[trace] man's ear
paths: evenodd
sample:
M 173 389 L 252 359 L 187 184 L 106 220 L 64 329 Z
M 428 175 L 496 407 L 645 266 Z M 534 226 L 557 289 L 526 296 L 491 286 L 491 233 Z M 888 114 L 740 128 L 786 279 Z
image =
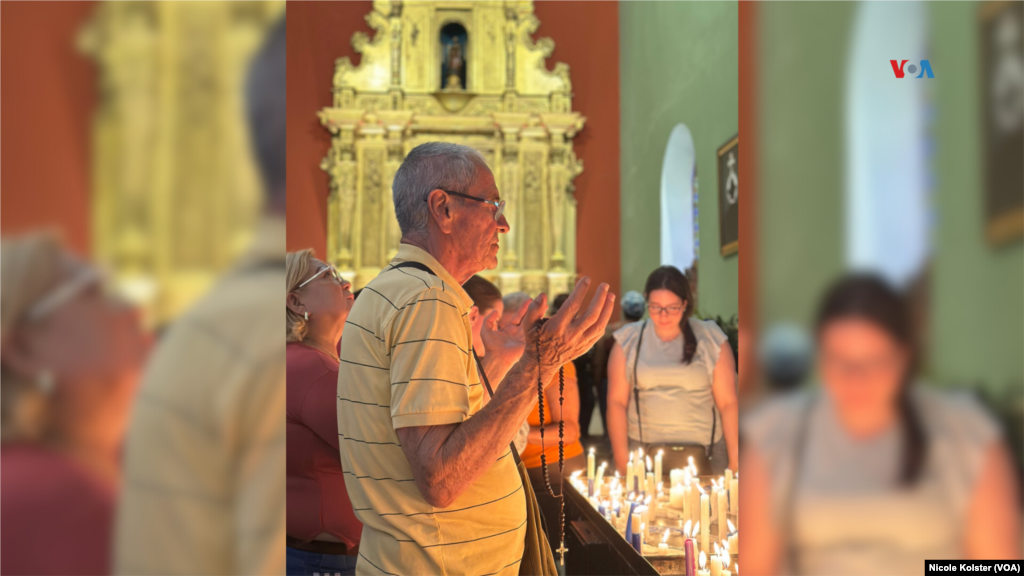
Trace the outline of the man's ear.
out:
M 478 307 L 474 305 L 470 308 L 469 313 L 469 321 L 471 325 L 475 325 L 476 322 L 479 317 L 479 311 Z
M 427 199 L 428 206 L 428 210 L 442 232 L 447 233 L 452 233 L 452 217 L 450 208 L 451 204 L 449 196 L 440 189 L 435 189 L 430 192 Z
M 289 293 L 286 298 L 286 307 L 291 311 L 301 316 L 306 310 L 305 306 L 301 303 L 295 293 Z

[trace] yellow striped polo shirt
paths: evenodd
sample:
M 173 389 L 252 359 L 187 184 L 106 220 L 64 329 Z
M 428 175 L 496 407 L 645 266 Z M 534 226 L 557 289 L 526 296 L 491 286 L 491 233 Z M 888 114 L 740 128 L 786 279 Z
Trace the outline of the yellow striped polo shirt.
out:
M 526 507 L 522 482 L 510 450 L 503 452 L 484 474 L 447 508 L 436 508 L 427 503 L 419 491 L 397 435 L 396 428 L 461 423 L 481 409 L 483 392 L 472 352 L 472 330 L 467 316 L 473 301 L 443 267 L 425 250 L 402 243 L 394 261 L 364 288 L 349 314 L 342 339 L 338 386 L 338 421 L 341 460 L 347 488 L 356 514 L 364 525 L 356 568 L 358 574 L 428 575 L 518 575 L 526 531 Z M 424 264 L 434 275 L 413 267 L 393 268 L 406 261 Z

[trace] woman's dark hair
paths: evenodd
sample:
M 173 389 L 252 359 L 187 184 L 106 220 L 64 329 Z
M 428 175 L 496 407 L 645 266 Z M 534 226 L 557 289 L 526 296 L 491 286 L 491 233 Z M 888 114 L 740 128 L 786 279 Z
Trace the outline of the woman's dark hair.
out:
M 837 320 L 855 318 L 868 321 L 884 331 L 908 350 L 910 354 L 910 361 L 903 380 L 898 399 L 898 411 L 904 434 L 903 459 L 900 475 L 900 485 L 911 486 L 919 479 L 923 466 L 926 449 L 926 440 L 919 416 L 910 399 L 910 385 L 916 372 L 918 358 L 914 326 L 910 305 L 906 297 L 877 276 L 870 274 L 854 274 L 842 278 L 830 287 L 822 302 L 817 315 L 816 330 L 819 336 L 827 324 Z
M 474 302 L 481 314 L 494 308 L 498 302 L 502 301 L 502 295 L 499 289 L 492 283 L 478 275 L 474 275 L 463 284 L 463 288 Z
M 697 348 L 696 337 L 689 323 L 693 308 L 693 297 L 689 281 L 679 269 L 673 266 L 666 265 L 658 268 L 649 275 L 644 288 L 644 299 L 648 299 L 651 292 L 660 289 L 669 290 L 686 303 L 680 325 L 684 338 L 683 357 L 681 361 L 685 364 L 690 364 Z

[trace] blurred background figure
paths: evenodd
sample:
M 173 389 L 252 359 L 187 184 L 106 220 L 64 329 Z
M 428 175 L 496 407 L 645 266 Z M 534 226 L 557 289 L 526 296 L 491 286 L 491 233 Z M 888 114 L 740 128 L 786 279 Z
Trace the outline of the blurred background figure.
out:
M 918 357 L 910 308 L 905 298 L 876 276 L 856 275 L 839 280 L 825 295 L 816 322 L 821 387 L 778 398 L 744 416 L 745 481 L 754 486 L 744 492 L 745 526 L 744 567 L 756 574 L 910 574 L 923 572 L 924 559 L 1005 559 L 1021 557 L 1020 491 L 1009 452 L 996 421 L 969 396 L 938 391 L 916 384 Z
M 149 334 L 141 328 L 139 310 L 108 294 L 97 269 L 69 253 L 52 234 L 36 233 L 2 239 L 2 352 L 0 466 L 3 470 L 0 497 L 3 557 L 0 572 L 7 574 L 109 574 L 113 514 L 120 485 L 120 453 L 130 409 L 150 343 Z
M 644 290 L 650 319 L 627 324 L 614 333 L 615 341 L 608 362 L 609 434 L 617 471 L 625 475 L 629 452 L 641 447 L 648 453 L 651 445 L 688 445 L 700 447 L 700 453 L 711 461 L 698 467 L 702 474 L 722 475 L 726 468 L 738 470 L 738 413 L 735 364 L 727 337 L 715 321 L 693 318 L 694 299 L 690 283 L 680 270 L 672 266 L 661 266 L 649 275 Z
M 531 299 L 524 293 L 514 293 L 522 294 L 524 298 L 513 295 L 512 301 L 517 306 L 511 313 L 507 314 L 505 304 L 500 291 L 494 284 L 478 275 L 473 275 L 462 287 L 474 302 L 469 317 L 473 332 L 473 344 L 475 352 L 482 362 L 481 366 L 487 367 L 487 350 L 481 335 L 484 325 L 484 321 L 491 312 L 496 312 L 498 326 L 503 326 L 510 321 L 521 305 Z M 520 431 L 512 441 L 521 455 L 526 448 L 530 427 L 528 421 L 524 421 Z M 491 385 L 495 391 L 500 384 L 500 378 L 489 378 Z M 485 404 L 491 396 L 485 392 Z
M 248 70 L 245 97 L 254 154 L 261 169 L 266 193 L 263 215 L 251 247 L 205 297 L 170 327 L 149 365 L 133 415 L 125 457 L 126 479 L 123 501 L 118 510 L 114 570 L 126 574 L 279 574 L 285 571 L 286 507 L 286 463 L 285 452 L 286 362 L 280 306 L 281 287 L 285 286 L 285 177 L 286 25 L 283 17 L 275 23 Z
M 1024 456 L 1024 322 L 1024 170 L 1024 5 L 1018 2 L 740 3 L 740 130 L 746 140 L 741 176 L 747 219 L 740 224 L 746 255 L 741 263 L 740 298 L 754 360 L 748 362 L 742 422 L 759 426 L 744 427 L 744 453 L 751 456 L 741 487 L 745 527 L 742 548 L 745 573 L 923 573 L 923 559 L 935 557 L 1020 557 L 1021 473 Z M 843 527 L 810 511 L 813 502 L 825 502 L 830 510 L 852 510 Z M 854 290 L 839 280 L 869 274 L 886 287 Z M 823 313 L 840 294 L 861 295 L 838 316 Z M 788 401 L 770 401 L 773 391 L 815 385 Z M 995 493 L 1001 493 L 1001 510 L 977 521 Z M 919 457 L 920 475 L 905 478 L 903 466 Z M 791 461 L 800 438 L 804 450 L 799 471 Z M 798 398 L 818 398 L 804 418 Z M 854 462 L 865 464 L 844 479 L 837 476 Z M 871 530 L 860 526 L 866 510 L 876 519 Z M 864 432 L 861 419 L 874 420 L 875 433 Z M 864 556 L 851 558 L 854 546 L 863 546 Z M 987 546 L 976 540 L 982 533 L 992 536 Z M 806 421 L 807 435 L 796 431 Z
M 298 576 L 326 573 L 354 574 L 362 525 L 356 517 L 345 486 L 339 453 L 337 411 L 338 349 L 354 299 L 350 283 L 342 279 L 333 267 L 314 257 L 312 249 L 287 253 L 285 271 L 287 286 L 286 306 L 287 404 L 287 574 Z
M 605 335 L 595 346 L 591 354 L 591 362 L 594 385 L 596 389 L 596 398 L 599 406 L 603 440 L 607 441 L 608 435 L 607 414 L 608 372 L 607 374 L 608 359 L 615 343 L 614 334 L 618 329 L 630 323 L 637 322 L 643 318 L 646 310 L 646 304 L 642 293 L 632 290 L 624 295 L 621 302 L 622 318 L 606 326 Z M 590 417 L 586 418 L 587 425 L 583 427 L 584 415 L 581 413 L 581 428 L 585 436 L 588 436 Z

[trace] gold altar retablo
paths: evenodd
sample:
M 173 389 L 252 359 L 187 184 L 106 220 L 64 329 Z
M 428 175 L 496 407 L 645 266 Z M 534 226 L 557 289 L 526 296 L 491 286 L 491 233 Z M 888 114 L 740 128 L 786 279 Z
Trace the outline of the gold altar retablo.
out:
M 331 146 L 320 166 L 331 176 L 328 209 L 328 259 L 359 289 L 376 276 L 397 252 L 400 236 L 392 202 L 391 181 L 405 155 L 419 143 L 439 140 L 469 145 L 482 152 L 492 170 L 506 206 L 511 232 L 502 239 L 498 269 L 482 273 L 507 293 L 522 290 L 534 295 L 545 290 L 551 295 L 567 292 L 575 276 L 575 205 L 573 179 L 583 170 L 571 142 L 586 120 L 571 108 L 572 93 L 568 66 L 560 62 L 547 71 L 546 59 L 555 47 L 551 39 L 531 39 L 539 24 L 530 1 L 483 2 L 441 1 L 407 3 L 378 0 L 365 19 L 376 32 L 372 39 L 359 32 L 352 37 L 353 48 L 362 55 L 360 66 L 353 66 L 347 57 L 337 59 L 333 81 L 333 106 L 319 111 L 320 122 L 332 133 Z

